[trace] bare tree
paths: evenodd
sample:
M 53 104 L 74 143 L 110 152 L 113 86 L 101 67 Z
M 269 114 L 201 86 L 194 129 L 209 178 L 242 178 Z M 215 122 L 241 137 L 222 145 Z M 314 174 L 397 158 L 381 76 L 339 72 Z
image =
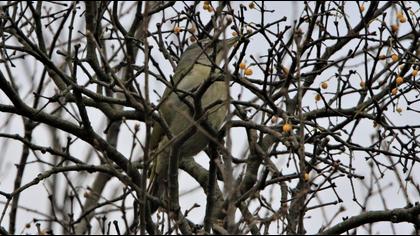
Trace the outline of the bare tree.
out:
M 419 112 L 420 24 L 419 3 L 412 1 L 360 2 L 322 1 L 297 3 L 286 10 L 295 18 L 284 16 L 285 9 L 277 3 L 212 1 L 196 2 L 157 1 L 153 2 L 42 2 L 9 1 L 1 3 L 0 12 L 0 152 L 1 178 L 7 181 L 0 181 L 0 234 L 34 233 L 43 234 L 176 234 L 286 234 L 399 233 L 403 230 L 395 224 L 405 222 L 409 232 L 419 233 L 420 222 L 419 187 Z M 198 86 L 188 90 L 179 88 L 173 75 L 191 45 L 202 49 L 181 79 L 200 63 L 199 56 L 206 55 L 210 73 Z M 159 152 L 168 151 L 168 180 L 157 187 L 167 190 L 169 198 L 154 195 L 148 189 Z M 183 116 L 190 127 L 176 134 L 176 124 L 169 124 L 164 114 L 165 90 L 176 95 L 188 111 L 185 115 L 173 107 L 174 116 Z M 221 82 L 227 85 L 213 103 L 203 108 L 203 96 L 212 84 Z M 221 129 L 212 128 L 211 107 L 221 105 L 226 109 Z M 187 142 L 197 145 L 205 158 L 191 158 L 182 154 Z M 223 46 L 221 64 L 216 60 L 217 42 L 234 37 L 237 42 L 231 48 Z M 152 139 L 157 126 L 166 142 L 157 148 Z M 36 198 L 42 194 L 47 197 L 43 202 L 33 201 L 30 206 L 22 204 L 22 198 Z M 199 145 L 194 134 L 205 133 L 206 141 Z M 7 163 L 13 163 L 17 168 L 7 171 Z

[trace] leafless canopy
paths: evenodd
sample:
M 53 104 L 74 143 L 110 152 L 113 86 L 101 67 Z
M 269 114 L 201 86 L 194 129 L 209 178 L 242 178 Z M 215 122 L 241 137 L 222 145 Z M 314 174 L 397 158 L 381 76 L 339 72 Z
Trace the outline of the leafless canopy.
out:
M 9 1 L 0 5 L 0 153 L 0 234 L 32 233 L 167 234 L 295 234 L 314 233 L 329 234 L 352 233 L 418 233 L 420 225 L 419 184 L 419 131 L 420 7 L 417 1 L 352 2 L 328 1 L 290 3 L 208 1 L 183 2 L 165 1 L 143 2 L 92 1 L 80 2 L 31 2 Z M 206 124 L 206 118 L 195 116 L 191 123 L 208 134 L 209 144 L 197 158 L 181 158 L 173 162 L 168 188 L 172 191 L 167 202 L 147 194 L 148 177 L 156 154 L 149 144 L 154 124 L 166 125 L 159 111 L 163 89 L 173 86 L 172 75 L 185 48 L 201 39 L 229 38 L 239 36 L 239 41 L 231 50 L 226 50 L 224 63 L 212 66 L 224 73 L 216 79 L 228 82 L 228 112 L 221 130 L 212 130 Z M 171 150 L 177 150 L 181 141 L 165 130 L 166 135 L 174 141 Z M 199 99 L 206 87 L 202 86 L 188 95 Z M 150 202 L 161 206 L 153 215 L 149 207 Z M 205 114 L 192 104 L 191 113 Z M 405 221 L 403 230 L 395 225 Z

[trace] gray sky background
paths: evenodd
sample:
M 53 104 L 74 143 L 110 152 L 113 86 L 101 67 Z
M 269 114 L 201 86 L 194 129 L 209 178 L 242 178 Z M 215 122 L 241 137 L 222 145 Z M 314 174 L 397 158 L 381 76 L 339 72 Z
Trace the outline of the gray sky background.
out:
M 16 169 L 14 164 L 18 163 L 22 146 L 19 142 L 7 140 L 9 145 L 5 148 L 6 139 L 0 139 L 0 191 L 12 192 Z M 266 15 L 266 21 L 269 22 L 286 16 L 288 20 L 280 25 L 283 26 L 292 24 L 292 20 L 301 14 L 302 2 L 266 2 L 266 8 L 273 9 L 274 13 Z M 48 212 L 48 201 L 46 187 L 42 182 L 22 193 L 19 205 L 32 208 L 43 213 Z M 406 204 L 402 191 L 398 186 L 393 171 L 388 171 L 380 182 L 381 186 L 394 185 L 384 189 L 387 207 L 391 209 L 404 207 Z M 341 217 L 357 215 L 362 210 L 352 200 L 350 184 L 346 177 L 336 181 L 338 194 L 344 201 L 343 206 L 347 209 L 335 219 L 335 223 L 341 222 Z M 205 195 L 199 190 L 180 199 L 183 210 L 190 208 L 195 202 L 202 206 L 190 212 L 190 219 L 197 223 L 203 223 L 205 207 Z M 323 224 L 323 214 L 330 216 L 335 214 L 340 205 L 324 207 L 323 212 L 319 209 L 311 211 L 305 224 L 309 234 L 316 233 Z M 18 84 L 22 89 L 22 95 L 34 89 L 27 86 L 29 80 L 38 79 L 42 68 L 37 68 L 35 64 L 28 72 L 21 70 L 13 71 Z M 406 111 L 406 105 L 402 99 L 400 105 L 404 111 L 400 114 L 394 113 L 390 108 L 388 112 L 395 125 L 419 124 L 419 117 L 415 112 Z M 375 132 L 371 121 L 362 121 L 358 129 L 355 142 L 365 146 L 371 143 L 370 135 Z M 19 117 L 13 116 L 8 127 L 2 126 L 6 122 L 7 114 L 0 114 L 0 132 L 23 134 L 22 122 Z M 245 133 L 243 129 L 232 129 L 233 155 L 238 156 L 243 153 L 245 145 Z M 365 154 L 356 151 L 353 161 L 357 174 L 365 176 L 367 183 L 370 178 L 370 170 L 364 158 Z M 251 63 L 250 54 L 257 58 L 268 50 L 267 45 L 261 42 L 258 36 L 251 40 L 250 46 L 246 60 Z M 118 149 L 124 154 L 128 156 L 131 148 L 131 135 L 126 126 L 122 125 Z M 34 143 L 41 145 L 50 145 L 50 139 L 49 130 L 43 125 L 36 129 L 34 135 Z M 353 26 L 360 20 L 357 3 L 353 2 L 346 2 L 346 12 Z M 29 164 L 26 169 L 23 179 L 23 184 L 31 181 L 38 173 L 46 168 L 36 164 Z M 17 231 L 21 231 L 26 223 L 30 222 L 38 215 L 19 209 Z M 181 192 L 192 190 L 197 185 L 194 180 L 181 172 L 180 182 Z M 84 143 L 77 141 L 77 145 L 72 146 L 71 153 L 75 156 L 84 159 L 88 148 Z M 121 189 L 121 183 L 114 179 L 107 185 L 105 196 L 110 197 L 117 189 Z M 304 104 L 312 109 L 323 106 L 314 102 L 315 93 L 309 92 L 304 99 Z M 368 205 L 368 210 L 384 210 L 383 205 L 379 197 L 373 197 Z M 248 9 L 245 19 L 249 22 L 259 23 L 260 15 L 258 11 Z M 92 110 L 91 117 L 99 117 L 94 124 L 98 132 L 102 132 L 105 126 L 102 118 L 97 111 Z M 388 223 L 376 223 L 373 232 L 388 233 L 392 232 Z M 286 156 L 273 161 L 287 174 L 295 171 L 285 167 Z M 396 228 L 398 233 L 411 233 L 413 228 L 410 224 L 397 224 Z M 86 175 L 86 177 L 77 180 L 76 184 L 86 187 L 90 185 L 94 175 Z M 354 67 L 345 69 L 356 69 L 364 79 L 364 70 L 358 69 L 363 58 L 354 58 L 352 63 Z M 336 200 L 335 194 L 329 191 L 321 194 L 323 203 Z M 314 84 L 320 83 L 330 78 L 335 72 L 331 70 L 322 74 Z M 356 189 L 358 197 L 362 199 L 367 194 L 365 188 L 357 183 Z M 208 167 L 208 160 L 205 154 L 201 153 L 195 158 L 203 165 Z M 333 77 L 329 82 L 328 92 L 333 96 L 336 81 Z M 346 106 L 353 106 L 358 98 L 348 97 L 343 101 Z M 415 191 L 407 189 L 412 202 L 418 201 L 419 197 Z M 151 87 L 161 92 L 165 89 L 162 84 L 155 82 Z M 280 192 L 277 185 L 271 197 L 275 199 L 280 199 Z M 210 16 L 210 13 L 202 12 L 202 21 L 206 23 Z M 162 58 L 162 63 L 169 65 L 155 48 L 153 56 Z M 232 96 L 239 92 L 239 86 L 232 86 Z M 0 92 L 0 102 L 4 104 L 7 100 L 2 92 Z M 0 225 L 4 227 L 8 226 L 8 214 Z M 344 57 L 348 50 L 343 48 L 342 55 L 338 54 L 332 58 Z M 155 17 L 149 25 L 153 26 L 162 19 Z M 377 29 L 379 22 L 373 22 L 369 29 Z M 348 156 L 343 155 L 340 160 L 344 163 L 348 163 Z M 163 66 L 168 74 L 173 73 L 170 66 Z M 50 155 L 41 155 L 40 159 L 50 160 Z M 62 133 L 62 145 L 65 146 L 66 134 Z M 70 179 L 82 173 L 68 173 Z M 37 229 L 33 227 L 25 232 L 35 233 Z M 253 78 L 257 78 L 261 73 L 255 70 Z M 276 225 L 272 224 L 271 232 L 276 233 Z M 176 3 L 175 8 L 181 8 L 183 3 Z M 36 158 L 32 153 L 28 161 L 32 161 Z M 128 125 L 132 127 L 135 122 L 129 120 Z M 237 10 L 239 2 L 234 2 L 233 5 Z M 27 101 L 31 101 L 32 94 L 28 94 Z M 115 219 L 120 220 L 120 215 L 115 213 Z M 152 99 L 158 99 L 151 90 Z M 172 29 L 172 25 L 165 25 L 166 29 Z M 408 28 L 401 27 L 401 34 Z M 414 173 L 418 173 L 420 168 L 416 167 Z M 137 149 L 137 158 L 142 153 Z M 352 41 L 346 48 L 354 46 Z M 0 201 L 4 202 L 6 198 L 0 197 Z M 140 57 L 137 64 L 141 64 L 142 59 Z M 356 87 L 360 81 L 354 81 Z M 61 184 L 66 184 L 61 177 Z M 82 23 L 80 31 L 84 31 Z M 331 40 L 327 45 L 335 42 Z M 99 163 L 99 159 L 92 162 Z M 240 169 L 234 171 L 239 174 Z M 418 179 L 418 174 L 413 174 Z M 367 9 L 369 3 L 365 3 Z M 311 204 L 317 204 L 316 200 Z M 2 203 L 0 209 L 4 209 Z

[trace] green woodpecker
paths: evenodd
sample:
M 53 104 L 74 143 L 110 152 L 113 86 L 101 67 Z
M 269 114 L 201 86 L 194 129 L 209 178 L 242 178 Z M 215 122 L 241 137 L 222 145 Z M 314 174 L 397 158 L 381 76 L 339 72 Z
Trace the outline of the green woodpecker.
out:
M 193 104 L 193 99 L 187 94 L 194 92 L 209 78 L 214 65 L 219 65 L 223 59 L 226 52 L 238 41 L 237 37 L 231 39 L 214 41 L 210 40 L 202 40 L 189 46 L 181 56 L 173 77 L 173 88 L 167 87 L 161 99 L 162 102 L 159 110 L 163 118 L 168 126 L 173 137 L 175 137 L 196 123 L 193 118 L 191 112 L 194 111 Z M 150 194 L 163 200 L 167 194 L 169 158 L 171 147 L 171 142 L 166 135 L 162 127 L 156 122 L 152 131 L 151 140 L 152 155 L 153 159 L 148 190 Z M 219 130 L 226 115 L 227 85 L 225 81 L 214 81 L 207 89 L 201 98 L 201 108 L 208 113 L 208 121 L 215 130 Z M 204 149 L 207 145 L 209 141 L 209 137 L 198 127 L 193 134 L 179 147 L 180 157 L 192 157 Z M 158 207 L 152 205 L 150 209 L 154 212 Z M 213 73 L 221 73 L 220 70 L 214 69 Z

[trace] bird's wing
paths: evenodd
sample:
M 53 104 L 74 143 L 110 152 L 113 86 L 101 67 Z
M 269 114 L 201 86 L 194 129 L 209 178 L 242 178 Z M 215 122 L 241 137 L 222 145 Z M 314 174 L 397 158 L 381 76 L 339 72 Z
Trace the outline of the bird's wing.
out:
M 164 134 L 164 133 L 161 126 L 160 125 L 156 123 L 151 136 L 151 146 L 152 150 L 157 148 L 161 139 Z M 170 96 L 173 89 L 172 88 L 168 86 L 164 91 L 161 100 L 163 100 L 163 102 L 160 109 L 163 115 L 167 112 L 171 112 L 168 110 L 170 109 L 168 105 L 169 96 Z M 187 74 L 190 69 L 188 66 L 183 68 L 179 67 L 176 67 L 173 78 L 173 83 L 172 85 L 176 87 L 178 82 Z M 194 46 L 189 46 L 191 47 L 187 48 L 180 60 L 178 64 L 185 63 L 187 57 L 192 55 L 192 52 L 191 52 L 194 48 Z M 171 124 L 170 120 L 166 120 L 167 124 Z

